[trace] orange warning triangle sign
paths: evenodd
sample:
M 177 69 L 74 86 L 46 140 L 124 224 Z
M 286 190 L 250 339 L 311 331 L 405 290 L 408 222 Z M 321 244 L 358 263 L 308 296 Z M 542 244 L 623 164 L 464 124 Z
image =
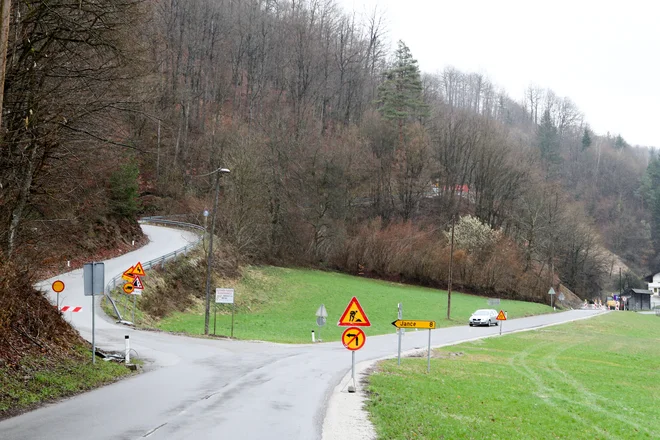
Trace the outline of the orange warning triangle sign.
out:
M 135 276 L 132 285 L 133 283 L 134 288 L 137 289 L 144 289 L 143 283 L 142 282 L 139 276 Z
M 496 319 L 502 321 L 507 319 L 505 314 L 501 309 Z
M 132 280 L 134 277 L 133 273 L 132 273 L 134 269 L 134 266 L 131 266 L 130 268 L 123 272 L 125 273 L 122 274 L 122 278 L 127 281 L 132 281 Z
M 370 322 L 361 306 L 356 297 L 353 297 L 341 317 L 337 325 L 340 326 L 371 326 Z
M 132 268 L 131 273 L 131 274 L 139 276 L 144 276 L 146 275 L 144 270 L 141 264 L 141 262 L 139 262 Z

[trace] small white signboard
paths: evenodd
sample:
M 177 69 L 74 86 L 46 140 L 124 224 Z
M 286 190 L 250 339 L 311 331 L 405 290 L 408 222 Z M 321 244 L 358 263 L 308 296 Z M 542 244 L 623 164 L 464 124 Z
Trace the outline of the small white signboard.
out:
M 216 288 L 215 299 L 215 303 L 234 304 L 234 289 Z

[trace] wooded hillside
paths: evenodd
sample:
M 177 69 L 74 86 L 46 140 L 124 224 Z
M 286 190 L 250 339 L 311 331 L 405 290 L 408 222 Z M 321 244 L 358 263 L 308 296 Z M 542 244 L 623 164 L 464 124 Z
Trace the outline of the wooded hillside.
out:
M 621 135 L 593 133 L 577 106 L 568 98 L 532 85 L 519 103 L 482 75 L 449 68 L 438 74 L 423 74 L 404 41 L 390 47 L 381 15 L 358 16 L 339 9 L 333 1 L 215 0 L 114 0 L 102 2 L 57 0 L 14 3 L 7 57 L 0 180 L 0 237 L 5 258 L 43 253 L 39 246 L 66 235 L 84 238 L 67 252 L 81 256 L 100 240 L 107 246 L 140 235 L 133 219 L 144 214 L 200 213 L 212 208 L 216 168 L 228 167 L 232 174 L 222 176 L 218 218 L 222 246 L 232 250 L 240 261 L 311 265 L 445 287 L 448 280 L 450 223 L 455 218 L 454 285 L 478 293 L 548 302 L 547 288 L 559 280 L 582 297 L 591 297 L 610 287 L 611 263 L 600 251 L 604 245 L 640 270 L 657 267 L 660 247 L 655 171 L 647 173 L 649 149 L 630 146 Z

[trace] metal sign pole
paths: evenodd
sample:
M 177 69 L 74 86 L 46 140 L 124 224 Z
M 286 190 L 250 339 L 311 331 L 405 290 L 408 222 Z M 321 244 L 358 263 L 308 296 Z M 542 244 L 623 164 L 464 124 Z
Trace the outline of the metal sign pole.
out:
M 431 349 L 431 330 L 429 327 L 428 349 L 428 353 L 427 368 L 427 373 L 430 373 L 430 367 Z
M 135 326 L 135 319 L 136 301 L 136 296 L 137 295 L 133 294 L 133 303 L 132 320 L 132 321 Z
M 351 375 L 352 385 L 351 387 L 350 385 L 348 389 L 349 393 L 353 393 L 356 391 L 355 370 L 355 351 L 352 351 L 352 360 Z
M 216 328 L 217 310 L 217 303 L 214 303 L 214 321 L 213 334 L 215 337 L 216 333 Z
M 502 320 L 503 321 L 499 321 L 499 331 L 500 329 L 499 333 L 501 337 L 502 334 L 502 330 L 504 321 Z
M 93 287 L 95 286 L 94 279 L 94 270 L 95 262 L 92 262 L 91 278 L 92 280 L 92 306 L 91 310 L 92 316 L 92 361 L 95 365 L 95 297 Z
M 397 328 L 398 338 L 398 350 L 397 363 L 400 367 L 401 361 L 401 356 L 402 330 L 401 328 Z M 402 318 L 402 308 L 401 303 L 398 303 L 398 319 L 401 320 Z
M 235 306 L 235 302 L 233 302 L 232 311 L 232 315 L 231 332 L 231 336 L 229 337 L 233 338 L 234 328 L 234 320 Z

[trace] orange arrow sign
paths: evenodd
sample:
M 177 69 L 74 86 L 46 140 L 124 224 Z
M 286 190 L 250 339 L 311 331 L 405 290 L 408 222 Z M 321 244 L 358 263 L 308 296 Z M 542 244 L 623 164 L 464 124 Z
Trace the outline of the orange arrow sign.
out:
M 363 347 L 366 341 L 366 336 L 363 330 L 359 328 L 355 327 L 349 327 L 343 332 L 342 337 L 342 342 L 344 346 L 348 349 L 352 351 L 358 350 Z

